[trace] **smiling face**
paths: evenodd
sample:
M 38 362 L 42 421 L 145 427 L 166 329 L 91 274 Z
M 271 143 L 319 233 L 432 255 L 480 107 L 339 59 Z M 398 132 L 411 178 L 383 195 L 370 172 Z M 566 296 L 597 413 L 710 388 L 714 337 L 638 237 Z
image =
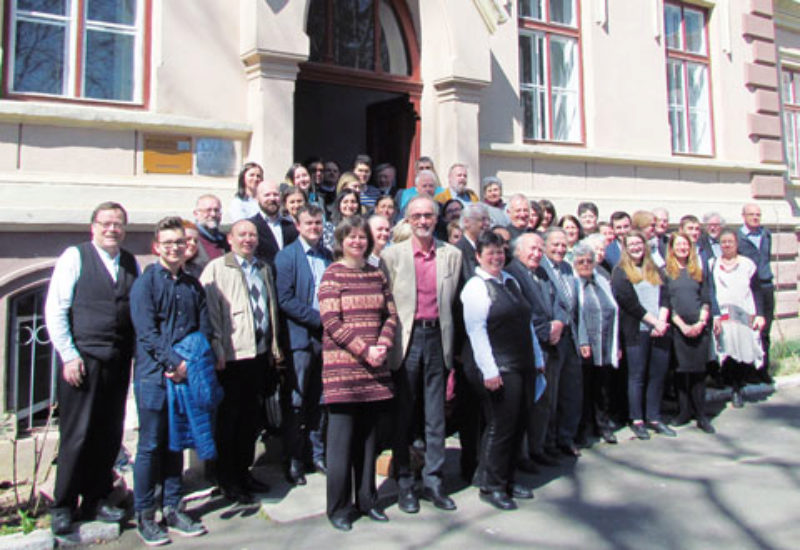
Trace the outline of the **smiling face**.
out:
M 424 195 L 432 198 L 436 189 L 436 181 L 433 174 L 429 173 L 419 174 L 416 186 L 417 190 L 420 195 Z
M 705 229 L 709 236 L 715 239 L 719 239 L 722 231 L 722 220 L 717 216 L 712 216 L 705 225 Z
M 388 241 L 391 235 L 391 228 L 388 220 L 380 216 L 372 216 L 369 221 L 369 226 L 373 237 L 374 245 L 373 253 L 377 255 L 384 247 Z
M 342 245 L 342 251 L 343 257 L 347 260 L 356 261 L 360 261 L 364 259 L 366 251 L 368 247 L 368 239 L 365 232 L 362 228 L 358 227 L 353 229 L 343 238 Z
M 366 186 L 370 178 L 371 174 L 371 169 L 369 165 L 365 163 L 358 163 L 355 167 L 353 171 L 357 178 L 358 178 L 362 185 Z
M 434 206 L 431 200 L 425 199 L 417 199 L 411 201 L 407 207 L 406 218 L 411 226 L 414 237 L 421 241 L 426 242 L 432 238 L 436 220 L 436 216 Z
M 637 265 L 641 264 L 645 251 L 645 244 L 643 240 L 637 236 L 628 236 L 625 240 L 625 247 L 628 254 L 634 262 Z
M 674 238 L 673 245 L 673 253 L 675 257 L 681 265 L 686 265 L 689 259 L 692 244 L 685 236 L 678 235 Z
M 445 222 L 448 222 L 456 220 L 460 218 L 463 209 L 463 205 L 458 201 L 450 202 L 445 208 L 444 214 L 444 218 Z
M 284 203 L 284 207 L 287 213 L 294 218 L 296 215 L 298 209 L 306 203 L 305 196 L 302 192 L 296 192 L 290 194 L 285 197 Z
M 501 189 L 499 185 L 495 183 L 491 183 L 485 187 L 484 192 L 484 198 L 485 202 L 494 205 L 498 203 L 501 199 Z
M 227 238 L 233 252 L 239 256 L 251 261 L 258 244 L 258 237 L 257 230 L 254 224 L 248 220 L 240 220 L 234 224 L 229 233 Z
M 98 247 L 106 251 L 113 257 L 117 254 L 125 235 L 125 215 L 122 210 L 114 209 L 98 211 L 90 227 L 93 243 Z
M 516 248 L 515 255 L 519 261 L 523 263 L 529 270 L 533 270 L 539 267 L 544 251 L 544 242 L 538 234 L 532 233 L 524 234 L 518 238 L 521 239 Z
M 299 216 L 295 224 L 299 234 L 309 245 L 314 246 L 318 243 L 323 232 L 323 225 L 322 214 L 320 214 L 313 216 L 307 212 L 303 212 Z
M 251 197 L 256 197 L 256 192 L 257 186 L 264 180 L 262 168 L 258 167 L 252 167 L 246 171 L 244 176 L 245 190 L 247 195 Z
M 748 229 L 753 230 L 758 228 L 761 224 L 761 211 L 760 207 L 754 204 L 747 204 L 743 209 L 742 214 L 743 220 Z
M 344 217 L 350 217 L 356 214 L 358 210 L 359 206 L 358 201 L 354 195 L 349 194 L 342 198 L 339 204 L 339 208 L 340 214 Z
M 393 220 L 396 213 L 396 208 L 393 200 L 389 197 L 378 201 L 375 207 L 375 213 L 383 216 L 389 220 Z
M 477 260 L 481 268 L 491 275 L 499 278 L 503 267 L 505 263 L 505 251 L 502 246 L 492 245 L 485 245 L 482 249 L 480 253 L 476 254 Z
M 294 177 L 293 182 L 295 186 L 304 191 L 306 191 L 310 188 L 311 182 L 311 178 L 309 173 L 305 167 L 299 166 L 294 170 Z
M 579 237 L 579 227 L 570 219 L 565 219 L 562 227 L 566 234 L 568 246 L 572 246 L 578 241 Z
M 508 206 L 508 215 L 512 225 L 519 229 L 524 229 L 528 227 L 531 209 L 527 199 L 516 199 Z
M 552 261 L 558 264 L 563 260 L 567 250 L 567 240 L 565 235 L 559 231 L 554 231 L 548 235 L 547 240 L 545 244 L 547 257 Z
M 612 221 L 612 227 L 614 234 L 616 238 L 622 240 L 626 234 L 630 231 L 631 227 L 631 222 L 630 218 L 626 216 Z
M 690 239 L 692 243 L 696 243 L 699 239 L 701 232 L 700 224 L 692 221 L 688 221 L 681 226 L 681 231 L 687 234 Z
M 186 243 L 185 256 L 187 261 L 193 258 L 197 254 L 198 248 L 198 244 L 199 234 L 198 230 L 187 226 L 184 230 Z
M 280 198 L 279 187 L 275 182 L 267 181 L 263 181 L 258 185 L 257 192 L 257 198 L 260 208 L 267 216 L 272 217 L 276 216 L 278 214 L 280 207 Z
M 159 262 L 171 272 L 176 273 L 186 261 L 185 255 L 186 243 L 184 229 L 165 229 L 158 232 L 157 239 L 154 246 L 154 251 L 159 257 Z
M 211 231 L 217 230 L 222 219 L 222 212 L 221 203 L 217 198 L 207 196 L 199 199 L 193 212 L 197 225 L 204 227 Z

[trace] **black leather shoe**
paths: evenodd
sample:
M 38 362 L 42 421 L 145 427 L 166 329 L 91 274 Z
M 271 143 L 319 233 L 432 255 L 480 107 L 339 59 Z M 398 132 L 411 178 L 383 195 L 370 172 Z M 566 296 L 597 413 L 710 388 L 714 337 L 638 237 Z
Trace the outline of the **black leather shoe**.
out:
M 435 488 L 432 488 L 427 487 L 423 489 L 423 499 L 427 500 L 433 503 L 434 506 L 445 511 L 451 511 L 456 510 L 457 507 L 454 501 L 447 495 L 446 495 L 441 487 Z
M 617 444 L 618 441 L 615 435 L 611 429 L 602 429 L 601 432 L 601 436 L 604 441 L 608 444 Z
M 712 434 L 717 433 L 715 429 L 708 420 L 709 419 L 702 419 L 697 421 L 697 427 L 707 434 Z
M 253 476 L 249 475 L 246 481 L 246 491 L 254 493 L 268 493 L 270 490 L 270 486 L 267 484 L 257 479 Z
M 229 486 L 222 486 L 220 488 L 223 495 L 229 501 L 241 504 L 253 504 L 255 501 L 254 497 L 247 491 L 239 487 Z
M 398 497 L 398 506 L 400 510 L 406 513 L 413 514 L 419 512 L 420 508 L 419 501 L 413 490 L 414 489 L 400 489 Z
M 667 426 L 661 421 L 647 422 L 647 427 L 652 430 L 661 435 L 672 437 L 676 437 L 677 433 L 673 430 Z
M 545 453 L 532 453 L 531 458 L 534 462 L 540 465 L 555 467 L 560 465 L 559 461 Z
M 315 471 L 324 475 L 327 475 L 327 467 L 326 463 L 324 459 L 317 459 L 313 461 L 313 467 Z
M 481 490 L 479 496 L 480 499 L 501 510 L 507 511 L 516 509 L 517 507 L 516 502 L 503 491 L 486 491 Z
M 301 461 L 291 460 L 287 473 L 287 480 L 292 484 L 298 486 L 302 486 L 307 484 L 307 481 L 305 477 L 304 467 Z
M 373 507 L 367 511 L 365 515 L 374 521 L 379 522 L 388 522 L 389 520 L 388 516 L 383 511 Z
M 517 462 L 517 469 L 523 472 L 532 474 L 536 474 L 540 473 L 540 470 L 534 461 L 526 458 L 527 459 L 522 459 Z
M 94 517 L 95 520 L 105 523 L 120 523 L 125 517 L 125 510 L 122 509 L 101 501 L 97 506 L 95 510 Z
M 565 455 L 574 457 L 576 458 L 581 457 L 582 454 L 579 448 L 575 444 L 571 443 L 569 444 L 563 444 L 559 446 L 560 451 Z
M 533 490 L 525 486 L 518 483 L 513 483 L 510 489 L 510 495 L 512 498 L 525 499 L 533 499 L 534 495 Z
M 348 518 L 344 517 L 330 517 L 329 520 L 332 526 L 337 529 L 343 531 L 352 531 L 352 522 Z
M 672 426 L 682 426 L 688 424 L 690 420 L 690 418 L 691 417 L 678 415 L 670 420 L 669 423 Z
M 632 431 L 638 439 L 643 440 L 649 440 L 650 436 L 644 423 L 642 422 L 635 422 L 630 425 L 631 432 Z
M 72 511 L 68 508 L 53 508 L 50 510 L 51 520 L 51 530 L 53 534 L 58 536 L 67 534 L 72 531 Z

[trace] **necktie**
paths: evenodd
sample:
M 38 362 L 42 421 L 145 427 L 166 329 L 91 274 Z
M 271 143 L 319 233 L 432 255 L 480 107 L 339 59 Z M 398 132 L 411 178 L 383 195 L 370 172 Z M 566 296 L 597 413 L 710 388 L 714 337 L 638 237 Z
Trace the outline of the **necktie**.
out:
M 255 259 L 251 265 L 246 260 L 241 264 L 246 273 L 249 272 L 249 291 L 254 320 L 256 339 L 257 344 L 261 342 L 265 332 L 265 323 L 266 319 L 264 309 L 262 305 L 264 301 L 264 289 L 263 282 L 259 278 L 258 272 L 260 268 L 260 263 Z

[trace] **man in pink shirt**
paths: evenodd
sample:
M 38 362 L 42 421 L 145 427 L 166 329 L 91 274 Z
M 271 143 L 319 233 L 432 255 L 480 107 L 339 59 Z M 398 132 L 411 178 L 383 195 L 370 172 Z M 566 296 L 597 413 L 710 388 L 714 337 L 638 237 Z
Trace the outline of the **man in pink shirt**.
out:
M 411 199 L 404 214 L 413 231 L 412 238 L 385 249 L 381 256 L 391 283 L 398 314 L 398 328 L 389 361 L 396 387 L 396 426 L 393 462 L 399 488 L 398 505 L 406 513 L 416 513 L 420 509 L 410 465 L 409 446 L 413 439 L 413 427 L 417 425 L 417 412 L 423 410 L 426 447 L 422 497 L 444 510 L 455 510 L 457 504 L 444 492 L 443 483 L 445 424 L 444 408 L 446 371 L 453 367 L 453 320 L 452 309 L 458 285 L 462 259 L 458 249 L 433 237 L 438 207 L 430 197 L 418 196 Z

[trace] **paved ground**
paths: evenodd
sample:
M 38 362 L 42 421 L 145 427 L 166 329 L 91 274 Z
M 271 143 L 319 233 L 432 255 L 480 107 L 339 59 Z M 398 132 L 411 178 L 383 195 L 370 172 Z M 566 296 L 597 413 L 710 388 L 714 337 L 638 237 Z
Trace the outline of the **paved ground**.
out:
M 273 481 L 273 494 L 264 500 L 264 508 L 229 507 L 222 498 L 200 498 L 189 504 L 189 509 L 200 514 L 211 533 L 199 539 L 174 539 L 173 547 L 198 549 L 301 548 L 466 548 L 645 549 L 683 550 L 717 548 L 754 549 L 797 549 L 800 543 L 800 387 L 787 388 L 759 402 L 749 402 L 743 410 L 724 408 L 713 422 L 719 433 L 710 437 L 692 426 L 680 428 L 678 439 L 656 437 L 648 441 L 633 440 L 629 429 L 619 431 L 620 445 L 596 445 L 577 461 L 567 459 L 560 468 L 551 468 L 536 476 L 519 476 L 535 488 L 535 501 L 520 501 L 519 511 L 500 512 L 479 501 L 476 488 L 454 486 L 458 512 L 441 512 L 423 502 L 421 512 L 414 516 L 403 514 L 393 504 L 386 509 L 391 523 L 379 525 L 366 519 L 357 521 L 351 533 L 341 533 L 331 528 L 324 515 L 324 477 L 311 475 L 308 486 L 290 490 L 274 469 L 265 468 L 258 475 Z M 144 548 L 131 527 L 118 541 L 105 545 L 112 549 Z M 457 449 L 448 449 L 449 479 L 456 479 Z M 394 492 L 393 482 L 383 482 L 380 493 L 390 495 Z

